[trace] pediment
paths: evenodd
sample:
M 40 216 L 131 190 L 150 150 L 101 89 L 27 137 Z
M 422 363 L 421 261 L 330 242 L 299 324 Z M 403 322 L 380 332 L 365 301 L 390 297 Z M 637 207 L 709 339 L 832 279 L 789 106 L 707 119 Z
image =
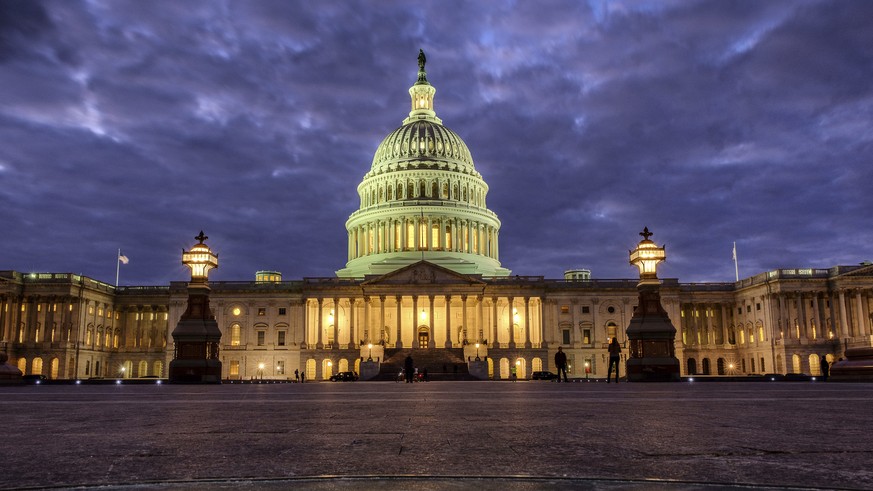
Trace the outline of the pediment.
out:
M 481 285 L 486 285 L 477 275 L 464 275 L 426 261 L 420 261 L 378 277 L 366 279 L 361 286 L 404 285 L 427 285 L 450 284 Z

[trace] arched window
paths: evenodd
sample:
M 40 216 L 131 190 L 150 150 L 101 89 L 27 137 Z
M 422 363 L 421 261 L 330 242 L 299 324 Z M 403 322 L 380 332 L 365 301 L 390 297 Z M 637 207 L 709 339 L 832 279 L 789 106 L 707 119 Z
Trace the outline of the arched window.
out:
M 448 184 L 446 181 L 442 186 L 442 193 L 440 197 L 444 199 L 448 198 L 449 193 L 449 189 Z
M 499 374 L 501 379 L 508 379 L 510 375 L 509 364 L 509 360 L 506 358 L 501 358 L 500 361 L 500 374 Z
M 690 375 L 696 375 L 697 373 L 697 369 L 696 360 L 693 358 L 689 358 L 687 361 L 687 374 Z
M 720 375 L 724 375 L 726 374 L 725 369 L 725 362 L 724 358 L 718 358 L 717 361 L 717 374 Z
M 609 322 L 607 325 L 607 338 L 608 336 L 607 342 L 611 342 L 613 338 L 617 337 L 617 325 L 613 322 Z
M 230 342 L 231 346 L 240 346 L 241 329 L 241 325 L 237 323 L 233 323 L 230 328 Z
M 703 358 L 702 361 L 702 374 L 705 375 L 711 375 L 710 364 L 710 362 L 708 358 Z
M 821 376 L 820 363 L 820 358 L 815 354 L 810 354 L 808 358 L 810 369 L 810 374 L 814 376 Z
M 17 366 L 19 370 L 20 370 L 22 374 L 27 374 L 26 370 L 27 362 L 26 358 L 23 358 L 23 357 L 18 359 Z
M 541 371 L 543 370 L 542 363 L 542 359 L 536 357 L 531 360 L 532 373 L 533 372 Z
M 55 357 L 51 359 L 50 366 L 50 371 L 49 378 L 53 379 L 57 379 L 59 376 L 59 358 Z
M 158 360 L 154 362 L 153 367 L 153 374 L 159 377 L 163 377 L 163 365 L 162 361 Z
M 527 379 L 527 361 L 523 358 L 519 358 L 515 360 L 516 370 L 516 375 L 518 379 Z
M 146 361 L 142 361 L 138 364 L 138 368 L 137 375 L 139 377 L 143 377 L 148 375 L 148 365 Z
M 389 201 L 393 201 L 394 199 L 394 189 L 393 187 L 389 185 L 388 190 L 388 199 Z
M 35 357 L 32 362 L 31 374 L 38 375 L 43 375 L 43 360 L 39 357 Z
M 426 195 L 426 185 L 424 181 L 421 181 L 419 187 L 419 198 L 424 198 Z
M 339 360 L 338 368 L 337 372 L 342 372 L 349 371 L 349 363 L 347 359 L 344 358 Z
M 333 372 L 333 362 L 329 359 L 324 359 L 322 362 L 322 380 L 328 380 L 332 376 Z
M 435 180 L 432 184 L 431 189 L 431 193 L 430 198 L 434 199 L 438 198 L 439 194 L 438 188 L 438 184 Z
M 414 186 L 412 182 L 413 181 L 409 181 L 407 187 L 406 199 L 412 199 L 414 196 Z

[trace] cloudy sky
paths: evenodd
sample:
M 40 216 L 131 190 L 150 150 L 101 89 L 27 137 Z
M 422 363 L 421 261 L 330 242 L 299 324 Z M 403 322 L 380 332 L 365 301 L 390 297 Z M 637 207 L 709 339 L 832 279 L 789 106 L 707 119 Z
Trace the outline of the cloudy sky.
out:
M 669 256 L 659 275 L 687 281 L 733 281 L 731 246 L 736 240 L 741 278 L 775 268 L 828 267 L 873 259 L 873 2 L 867 1 L 483 1 L 479 2 L 319 1 L 1 1 L 0 12 L 0 270 L 75 272 L 113 283 L 118 248 L 131 260 L 121 271 L 121 284 L 160 284 L 188 278 L 179 256 L 202 228 L 221 259 L 213 280 L 250 280 L 257 269 L 276 269 L 288 279 L 333 275 L 346 261 L 345 219 L 359 206 L 356 190 L 380 141 L 406 117 L 419 47 L 426 51 L 428 78 L 437 89 L 436 114 L 466 141 L 489 188 L 488 205 L 501 218 L 500 261 L 515 274 L 560 278 L 568 267 L 590 267 L 595 278 L 634 278 L 626 257 L 647 225 Z

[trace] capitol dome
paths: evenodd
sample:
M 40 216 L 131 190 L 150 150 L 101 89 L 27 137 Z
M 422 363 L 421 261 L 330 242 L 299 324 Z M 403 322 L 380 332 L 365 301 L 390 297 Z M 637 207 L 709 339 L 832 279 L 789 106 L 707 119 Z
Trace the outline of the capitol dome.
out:
M 337 271 L 337 276 L 361 278 L 367 275 L 384 274 L 421 260 L 425 260 L 464 274 L 479 274 L 488 277 L 509 275 L 509 270 L 501 267 L 498 258 L 498 239 L 500 222 L 495 213 L 486 208 L 487 185 L 475 168 L 472 156 L 466 144 L 457 134 L 442 124 L 434 110 L 434 97 L 436 90 L 427 80 L 423 52 L 419 57 L 418 79 L 410 89 L 411 111 L 400 127 L 388 134 L 377 147 L 370 169 L 358 187 L 360 208 L 351 215 L 346 223 L 348 234 L 348 261 L 344 269 Z

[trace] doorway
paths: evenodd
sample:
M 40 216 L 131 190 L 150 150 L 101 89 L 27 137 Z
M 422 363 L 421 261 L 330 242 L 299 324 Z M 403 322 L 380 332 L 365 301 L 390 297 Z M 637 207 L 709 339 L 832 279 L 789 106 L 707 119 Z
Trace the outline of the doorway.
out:
M 429 332 L 427 326 L 420 326 L 418 334 L 418 348 L 429 348 Z

